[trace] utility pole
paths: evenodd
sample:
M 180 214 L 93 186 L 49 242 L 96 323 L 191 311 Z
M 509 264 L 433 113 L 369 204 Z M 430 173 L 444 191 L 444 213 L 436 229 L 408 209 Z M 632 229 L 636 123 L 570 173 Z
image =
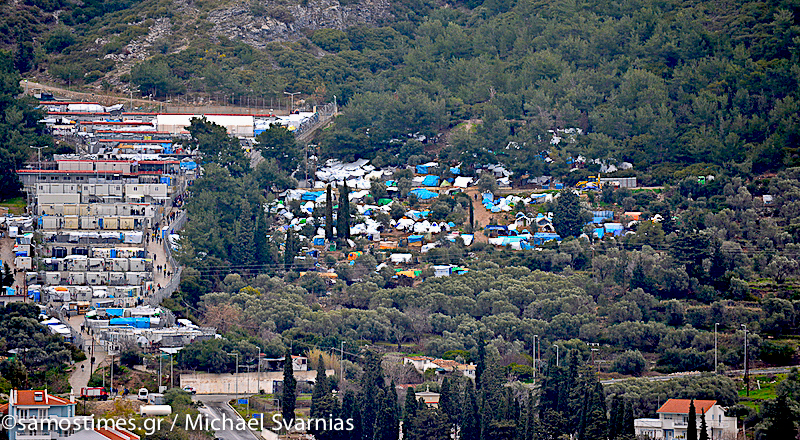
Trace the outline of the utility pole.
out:
M 344 368 L 343 359 L 344 361 L 343 354 L 343 349 L 344 341 L 341 341 L 340 352 L 340 389 L 344 388 L 343 387 L 344 381 Z
M 714 328 L 714 345 L 715 373 L 719 372 L 718 371 L 718 339 L 717 332 L 719 323 L 715 323 Z
M 536 341 L 539 335 L 535 334 L 533 336 L 533 345 L 532 350 L 533 354 L 532 358 L 533 360 L 532 365 L 533 369 L 533 373 L 534 385 L 537 374 L 536 359 Z
M 260 364 L 261 352 L 261 348 L 259 345 L 258 349 L 257 368 L 257 394 L 260 394 L 261 390 L 260 389 Z
M 746 387 L 746 394 L 749 398 L 749 378 L 748 370 L 747 347 L 747 335 L 748 331 L 745 323 L 740 325 L 744 328 L 744 379 Z

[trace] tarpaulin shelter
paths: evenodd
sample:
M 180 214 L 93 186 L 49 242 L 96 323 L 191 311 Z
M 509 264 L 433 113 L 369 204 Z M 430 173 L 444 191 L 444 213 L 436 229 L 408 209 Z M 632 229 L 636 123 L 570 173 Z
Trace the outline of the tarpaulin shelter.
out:
M 422 188 L 417 188 L 410 191 L 409 190 L 409 194 L 414 194 L 418 199 L 423 200 L 428 200 L 433 198 L 438 197 L 438 193 Z

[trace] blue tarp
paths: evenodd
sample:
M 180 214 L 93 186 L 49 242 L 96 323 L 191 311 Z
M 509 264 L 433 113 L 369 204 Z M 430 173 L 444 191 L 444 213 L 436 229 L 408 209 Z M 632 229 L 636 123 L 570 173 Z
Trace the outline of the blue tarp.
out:
M 189 170 L 194 170 L 197 168 L 197 164 L 193 161 L 189 161 L 185 162 L 181 162 L 180 164 L 180 168 L 182 169 Z
M 410 235 L 408 238 L 408 242 L 410 243 L 419 242 L 423 240 L 423 235 Z
M 415 169 L 417 174 L 426 174 L 430 171 L 429 170 L 430 167 L 426 165 L 416 165 Z
M 453 228 L 457 226 L 456 225 L 455 223 L 451 221 L 452 222 L 449 222 L 447 223 L 449 227 Z
M 613 211 L 607 210 L 603 210 L 605 211 L 593 211 L 592 213 L 594 217 L 599 217 L 607 219 L 613 219 L 614 214 Z
M 460 169 L 457 167 L 451 167 L 450 169 L 451 173 L 455 175 L 459 175 L 460 173 Z
M 508 226 L 504 225 L 487 225 L 485 228 L 485 230 L 491 231 L 492 230 L 504 231 L 508 231 Z
M 601 227 L 599 228 L 595 228 L 595 233 L 598 238 L 603 238 L 605 233 L 605 228 Z
M 123 309 L 121 308 L 108 308 L 107 310 L 106 308 L 106 313 L 110 316 L 120 316 L 120 318 L 123 314 Z
M 621 236 L 622 233 L 624 229 L 623 225 L 619 223 L 606 223 L 604 226 L 607 233 L 609 233 L 613 235 L 614 236 Z
M 39 290 L 29 290 L 28 293 L 28 297 L 32 299 L 37 302 L 39 302 L 41 299 L 41 294 Z
M 13 296 L 16 295 L 16 292 L 14 288 L 10 286 L 6 286 L 5 289 L 5 295 L 9 296 Z
M 417 188 L 410 191 L 409 190 L 409 194 L 415 194 L 418 199 L 423 200 L 428 200 L 433 198 L 438 197 L 438 193 L 422 188 Z
M 316 192 L 307 192 L 302 195 L 301 199 L 307 201 L 316 201 L 318 197 L 324 194 L 324 192 L 323 191 L 320 191 Z
M 150 328 L 150 319 L 145 317 L 140 317 L 134 318 L 131 317 L 127 318 L 112 318 L 109 323 L 110 325 L 115 326 L 129 326 L 137 328 Z
M 325 239 L 321 237 L 318 237 L 313 239 L 313 245 L 317 245 L 319 246 L 324 245 Z
M 542 233 L 538 232 L 534 234 L 534 245 L 541 245 L 547 242 L 552 240 L 561 241 L 562 239 L 558 234 L 552 233 Z
M 601 224 L 607 219 L 604 217 L 593 217 L 592 223 L 597 224 Z
M 439 177 L 434 175 L 426 175 L 422 183 L 425 186 L 431 187 L 432 186 L 438 186 L 439 181 Z
M 160 183 L 170 185 L 170 177 L 168 176 L 161 176 L 160 179 Z

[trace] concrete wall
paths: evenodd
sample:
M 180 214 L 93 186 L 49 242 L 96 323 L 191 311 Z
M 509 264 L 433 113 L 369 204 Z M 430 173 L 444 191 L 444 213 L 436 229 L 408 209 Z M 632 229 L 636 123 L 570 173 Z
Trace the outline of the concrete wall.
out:
M 180 387 L 190 386 L 194 388 L 198 394 L 235 394 L 237 385 L 237 374 L 221 374 L 193 373 L 180 375 Z M 258 394 L 258 386 L 268 394 L 272 394 L 274 381 L 283 382 L 283 371 L 276 372 L 261 372 L 258 378 L 259 373 L 238 373 L 238 393 Z M 316 377 L 316 371 L 295 371 L 294 376 L 297 381 L 315 382 Z M 334 370 L 326 370 L 327 377 L 334 375 Z

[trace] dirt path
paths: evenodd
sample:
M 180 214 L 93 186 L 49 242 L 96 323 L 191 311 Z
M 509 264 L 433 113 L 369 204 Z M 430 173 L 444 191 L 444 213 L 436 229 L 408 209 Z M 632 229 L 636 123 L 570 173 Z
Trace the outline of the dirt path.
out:
M 200 106 L 189 103 L 170 103 L 162 101 L 133 98 L 120 95 L 91 92 L 84 92 L 71 90 L 27 80 L 21 80 L 20 85 L 26 94 L 31 95 L 43 91 L 47 91 L 56 94 L 58 98 L 64 98 L 82 101 L 98 102 L 104 105 L 111 105 L 121 103 L 127 105 L 125 110 L 130 111 L 127 106 L 139 107 L 143 110 L 158 111 L 168 113 L 215 113 L 248 114 L 267 112 L 282 115 L 289 114 L 286 110 L 269 109 L 256 107 L 248 107 L 221 105 L 210 105 Z
M 3 263 L 7 263 L 13 272 L 15 270 L 14 261 L 15 256 L 13 250 L 15 243 L 15 239 L 7 237 L 7 231 L 2 231 L 6 236 L 0 240 L 0 259 Z M 20 289 L 24 286 L 24 279 L 25 275 L 24 271 L 16 272 L 15 278 L 14 287 L 18 294 Z M 0 265 L 0 270 L 2 270 L 2 265 Z
M 83 349 L 88 359 L 73 365 L 74 369 L 69 379 L 69 382 L 75 394 L 80 394 L 80 389 L 87 386 L 92 372 L 92 367 L 95 371 L 100 365 L 106 361 L 107 354 L 102 346 L 91 338 L 88 332 L 83 331 L 81 334 L 85 342 Z M 84 315 L 77 315 L 69 318 L 70 327 L 78 331 L 82 329 L 81 325 L 84 321 Z M 93 367 L 91 363 L 92 346 L 94 341 L 94 354 L 95 360 Z

